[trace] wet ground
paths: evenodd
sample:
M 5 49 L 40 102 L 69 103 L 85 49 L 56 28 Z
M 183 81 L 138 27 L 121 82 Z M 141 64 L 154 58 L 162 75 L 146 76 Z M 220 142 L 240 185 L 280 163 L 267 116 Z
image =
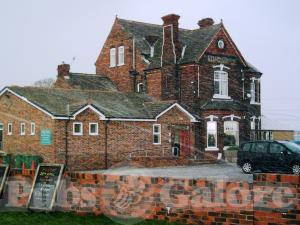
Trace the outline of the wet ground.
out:
M 244 181 L 253 182 L 253 175 L 246 174 L 242 173 L 241 169 L 234 164 L 223 163 L 225 164 L 210 164 L 206 165 L 178 167 L 152 168 L 135 168 L 125 167 L 106 170 L 102 170 L 92 171 L 92 173 L 98 173 L 120 175 L 147 176 L 158 177 L 169 177 L 180 178 L 197 179 L 201 178 L 211 180 L 216 180 L 239 181 Z

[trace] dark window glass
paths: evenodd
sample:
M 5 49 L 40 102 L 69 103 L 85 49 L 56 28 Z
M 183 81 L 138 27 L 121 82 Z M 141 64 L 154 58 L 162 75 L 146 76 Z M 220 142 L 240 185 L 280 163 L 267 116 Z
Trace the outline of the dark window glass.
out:
M 279 144 L 275 143 L 271 143 L 270 146 L 270 153 L 277 154 L 281 154 L 286 148 L 283 146 Z
M 242 150 L 245 151 L 249 151 L 251 147 L 251 143 L 247 143 L 243 145 Z
M 261 142 L 262 143 L 254 143 L 252 147 L 252 150 L 251 151 L 253 152 L 266 153 L 268 148 L 269 143 L 265 143 Z

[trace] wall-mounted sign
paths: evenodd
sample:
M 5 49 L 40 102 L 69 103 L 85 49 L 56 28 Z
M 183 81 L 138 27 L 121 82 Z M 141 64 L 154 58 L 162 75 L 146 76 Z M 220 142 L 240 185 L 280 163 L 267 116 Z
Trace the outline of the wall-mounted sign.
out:
M 34 210 L 47 211 L 51 211 L 53 207 L 60 182 L 63 171 L 64 166 L 61 164 L 39 164 L 34 180 L 33 184 L 27 205 L 28 208 Z
M 9 167 L 8 165 L 0 165 L 0 195 L 2 194 L 5 183 L 5 182 L 7 178 Z
M 51 145 L 52 143 L 52 133 L 51 129 L 42 129 L 40 133 L 40 144 L 43 145 Z
M 207 55 L 207 58 L 208 62 L 223 64 L 233 64 L 237 62 L 237 59 L 235 57 L 221 56 L 211 55 Z

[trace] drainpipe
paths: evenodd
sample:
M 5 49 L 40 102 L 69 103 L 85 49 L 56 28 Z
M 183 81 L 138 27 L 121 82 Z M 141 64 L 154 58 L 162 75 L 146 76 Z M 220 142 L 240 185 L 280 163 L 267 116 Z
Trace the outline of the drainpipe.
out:
M 68 118 L 66 122 L 65 123 L 65 167 L 67 171 L 68 165 L 68 126 L 70 121 L 69 110 L 70 112 L 69 107 L 70 107 L 68 103 L 67 106 L 67 108 Z
M 108 128 L 109 120 L 105 120 L 105 169 L 108 169 Z
M 68 127 L 70 119 L 71 118 L 68 118 L 65 124 L 65 166 L 67 170 L 68 164 Z

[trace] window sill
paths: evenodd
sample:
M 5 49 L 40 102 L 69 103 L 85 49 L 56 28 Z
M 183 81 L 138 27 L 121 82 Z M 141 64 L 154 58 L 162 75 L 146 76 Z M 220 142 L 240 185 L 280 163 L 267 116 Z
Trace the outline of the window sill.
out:
M 259 102 L 250 102 L 250 104 L 257 105 L 261 105 L 261 103 Z
M 92 134 L 94 133 L 90 133 L 89 136 L 98 136 L 99 134 L 98 133 Z
M 213 96 L 214 99 L 222 99 L 231 100 L 231 97 L 229 96 L 227 96 L 215 94 Z
M 219 151 L 219 148 L 215 147 L 209 147 L 205 148 L 205 151 Z
M 73 133 L 74 136 L 82 136 L 84 134 L 80 133 Z
M 161 145 L 161 143 L 153 143 L 153 145 Z
M 125 64 L 124 62 L 123 64 L 119 64 L 117 65 L 118 67 L 126 65 Z
M 110 65 L 109 68 L 115 68 L 116 66 L 115 64 L 114 66 Z

